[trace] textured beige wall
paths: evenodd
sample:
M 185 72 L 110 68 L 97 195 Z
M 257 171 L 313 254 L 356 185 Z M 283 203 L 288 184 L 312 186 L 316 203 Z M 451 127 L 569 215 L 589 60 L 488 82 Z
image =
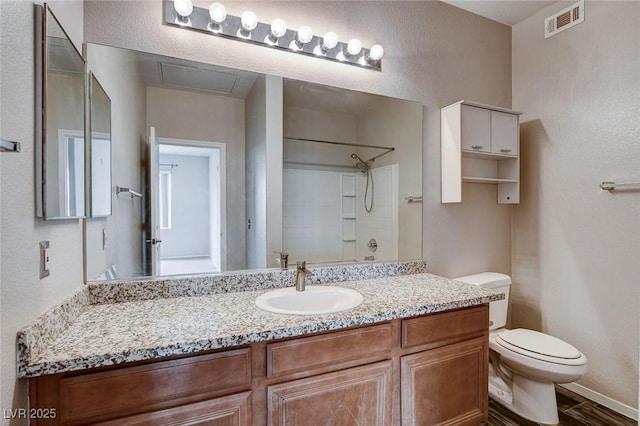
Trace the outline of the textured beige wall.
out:
M 465 203 L 458 206 L 440 205 L 439 108 L 462 98 L 509 108 L 511 101 L 511 29 L 440 2 L 314 2 L 225 2 L 230 14 L 238 15 L 246 8 L 254 9 L 263 23 L 282 16 L 292 28 L 309 23 L 318 35 L 332 29 L 344 40 L 359 36 L 366 47 L 380 41 L 386 49 L 383 72 L 379 73 L 172 28 L 161 24 L 161 1 L 85 1 L 84 6 L 84 36 L 87 41 L 163 54 L 418 101 L 424 104 L 424 208 L 423 253 L 434 272 L 451 276 L 489 269 L 510 273 L 510 207 L 495 206 L 495 187 L 465 187 Z M 1 215 L 2 255 L 2 407 L 25 407 L 25 382 L 15 382 L 15 331 L 82 285 L 82 232 L 78 221 L 47 223 L 34 220 L 33 100 L 33 5 L 27 1 L 1 0 L 0 4 L 2 49 L 2 137 L 23 142 L 23 153 L 1 155 L 2 211 Z M 82 37 L 83 8 L 79 2 L 60 1 L 53 3 L 66 29 L 70 29 L 77 45 Z M 38 241 L 46 239 L 52 242 L 52 276 L 42 281 L 38 279 Z
M 380 41 L 386 52 L 381 73 L 309 58 L 178 29 L 161 24 L 161 2 L 133 2 L 87 1 L 85 5 L 85 37 L 87 41 L 151 52 L 308 81 L 418 101 L 424 103 L 424 157 L 423 255 L 430 263 L 433 272 L 448 276 L 455 276 L 486 270 L 510 272 L 510 236 L 511 206 L 496 206 L 496 187 L 473 184 L 465 184 L 465 202 L 460 205 L 440 205 L 440 108 L 461 99 L 507 107 L 511 107 L 511 28 L 439 2 L 323 2 L 309 1 L 237 2 L 225 3 L 229 14 L 239 15 L 246 9 L 254 10 L 261 21 L 268 22 L 277 17 L 283 18 L 292 29 L 307 22 L 318 35 L 333 29 L 344 40 L 358 36 L 366 47 Z M 195 2 L 201 7 L 209 4 Z
M 609 193 L 598 188 L 599 182 L 607 181 L 640 181 L 640 51 L 639 2 L 587 2 L 585 11 L 585 22 L 548 39 L 543 38 L 543 18 L 562 9 L 564 5 L 555 5 L 513 27 L 513 109 L 523 111 L 521 131 L 522 155 L 522 202 L 514 210 L 512 326 L 523 326 L 547 332 L 571 343 L 585 353 L 589 360 L 589 372 L 579 384 L 631 407 L 637 407 L 639 330 L 640 230 L 640 197 L 638 192 Z
M 398 179 L 398 233 L 397 258 L 402 260 L 420 258 L 422 254 L 422 232 L 415 232 L 422 229 L 422 205 L 418 203 L 408 203 L 403 199 L 409 195 L 422 195 L 423 179 L 421 141 L 423 132 L 421 120 L 422 116 L 422 106 L 412 102 L 400 102 L 396 100 L 385 99 L 358 114 L 357 125 L 357 139 L 359 143 L 383 146 L 394 146 L 396 150 L 376 159 L 372 167 L 376 168 L 394 164 L 399 164 Z M 385 152 L 379 150 L 373 151 L 369 150 L 363 158 L 367 159 Z M 365 240 L 358 242 L 358 248 L 369 254 Z
M 0 195 L 1 273 L 0 277 L 1 359 L 0 366 L 1 408 L 26 407 L 26 381 L 16 381 L 15 342 L 16 331 L 81 286 L 83 281 L 82 248 L 82 228 L 79 220 L 47 222 L 35 219 L 34 110 L 34 7 L 33 2 L 4 0 L 0 2 L 0 39 L 2 43 L 0 54 L 1 87 L 0 106 L 0 134 L 2 138 L 21 142 L 21 153 L 4 153 L 0 155 L 1 190 Z M 81 47 L 83 35 L 83 6 L 81 1 L 53 1 L 48 3 L 77 46 Z M 50 240 L 51 275 L 43 280 L 39 279 L 39 248 L 38 241 Z M 1 425 L 10 424 L 9 420 L 0 417 Z M 22 421 L 13 421 L 16 425 Z

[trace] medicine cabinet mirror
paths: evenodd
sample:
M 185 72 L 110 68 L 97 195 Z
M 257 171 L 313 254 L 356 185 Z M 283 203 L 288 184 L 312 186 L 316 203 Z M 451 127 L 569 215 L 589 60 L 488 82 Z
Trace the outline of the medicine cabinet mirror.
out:
M 90 281 L 278 267 L 278 252 L 288 252 L 290 264 L 303 258 L 312 264 L 418 259 L 422 254 L 422 204 L 415 202 L 422 194 L 422 128 L 423 106 L 419 103 L 164 56 L 88 43 L 85 57 L 89 67 L 103 85 L 112 102 L 113 187 L 118 188 L 113 199 L 113 216 L 85 219 L 85 244 L 86 278 Z
M 36 180 L 36 215 L 45 219 L 64 219 L 84 217 L 85 210 L 85 62 L 50 9 L 45 5 L 36 7 Z
M 111 100 L 93 73 L 89 73 L 89 106 L 88 113 L 90 118 L 89 123 L 90 144 L 88 146 L 86 163 L 89 168 L 86 181 L 87 189 L 87 216 L 92 217 L 106 216 L 111 214 L 112 189 L 111 162 Z

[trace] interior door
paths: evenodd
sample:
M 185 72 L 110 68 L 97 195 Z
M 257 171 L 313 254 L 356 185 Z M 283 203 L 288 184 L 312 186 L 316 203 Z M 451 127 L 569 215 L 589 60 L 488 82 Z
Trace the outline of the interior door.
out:
M 159 161 L 159 147 L 155 127 L 150 127 L 149 136 L 149 174 L 150 178 L 149 187 L 150 200 L 149 204 L 150 212 L 150 234 L 147 236 L 146 243 L 151 245 L 149 252 L 151 256 L 151 272 L 152 276 L 160 276 L 162 273 L 160 265 L 161 253 L 161 247 L 160 210 L 160 179 L 159 172 L 160 168 Z

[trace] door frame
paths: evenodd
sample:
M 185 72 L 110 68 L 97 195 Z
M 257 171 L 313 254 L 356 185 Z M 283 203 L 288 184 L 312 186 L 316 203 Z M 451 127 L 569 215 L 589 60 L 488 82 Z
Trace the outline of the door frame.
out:
M 226 271 L 227 263 L 226 259 L 227 247 L 227 218 L 226 209 L 227 205 L 226 188 L 226 143 L 207 141 L 180 139 L 176 138 L 160 137 L 156 135 L 157 145 L 168 145 L 199 148 L 218 149 L 220 154 L 220 204 L 221 208 L 220 215 L 220 248 L 219 252 L 220 270 L 222 272 Z M 212 233 L 214 228 L 210 227 Z M 216 238 L 212 234 L 211 238 Z

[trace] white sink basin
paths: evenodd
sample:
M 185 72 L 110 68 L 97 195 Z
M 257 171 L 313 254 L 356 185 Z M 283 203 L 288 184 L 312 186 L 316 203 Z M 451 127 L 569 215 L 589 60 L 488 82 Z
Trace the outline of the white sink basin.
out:
M 256 298 L 255 303 L 259 308 L 272 312 L 277 313 L 300 315 L 310 315 L 327 314 L 339 312 L 351 309 L 358 306 L 363 302 L 364 298 L 360 293 L 354 290 L 346 288 L 326 286 L 307 286 L 305 291 L 299 292 L 293 287 L 278 289 L 265 293 Z

